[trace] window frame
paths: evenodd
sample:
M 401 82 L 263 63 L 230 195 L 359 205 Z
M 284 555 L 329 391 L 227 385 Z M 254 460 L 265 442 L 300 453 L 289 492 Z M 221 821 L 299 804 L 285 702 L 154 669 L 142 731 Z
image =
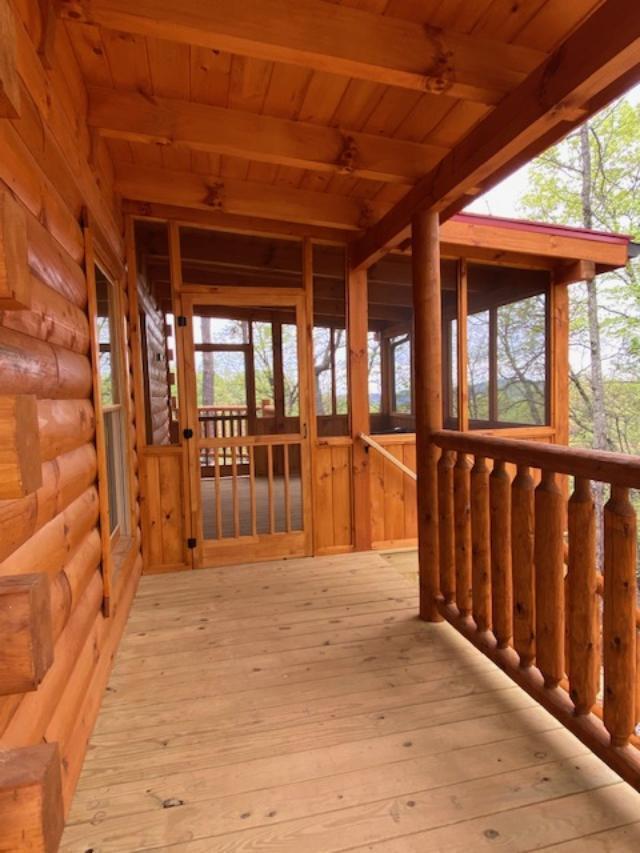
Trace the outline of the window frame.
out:
M 467 415 L 470 429 L 497 429 L 550 427 L 552 422 L 552 409 L 551 366 L 552 350 L 551 331 L 552 327 L 551 308 L 552 299 L 551 282 L 547 286 L 535 292 L 529 292 L 514 298 L 502 300 L 473 312 L 468 312 L 465 319 L 467 340 L 469 318 L 477 314 L 488 313 L 489 322 L 488 335 L 488 418 L 475 418 L 471 416 L 470 406 L 471 394 L 467 394 Z M 523 421 L 508 421 L 500 418 L 498 409 L 499 357 L 498 332 L 498 313 L 501 308 L 531 299 L 540 296 L 544 296 L 544 354 L 545 360 L 544 383 L 544 414 L 541 424 Z M 466 385 L 470 388 L 468 348 L 465 365 L 458 365 L 458 382 L 464 370 Z
M 120 568 L 133 546 L 136 527 L 136 496 L 132 474 L 134 445 L 130 429 L 132 408 L 128 319 L 124 309 L 126 302 L 127 274 L 124 266 L 103 242 L 89 217 L 84 225 L 85 273 L 87 292 L 87 309 L 90 333 L 90 359 L 92 379 L 92 398 L 95 420 L 95 442 L 97 461 L 97 481 L 101 545 L 101 570 L 103 582 L 103 614 L 110 616 L 114 585 Z M 111 289 L 113 312 L 113 327 L 111 331 L 120 398 L 116 405 L 103 406 L 100 370 L 100 346 L 98 326 L 97 284 L 96 269 L 100 271 Z M 105 417 L 117 425 L 116 434 L 117 453 L 116 458 L 120 460 L 116 499 L 119 503 L 118 522 L 111 532 L 109 502 L 110 486 L 108 470 Z M 144 429 L 144 425 L 136 424 L 136 433 L 140 442 L 140 429 Z

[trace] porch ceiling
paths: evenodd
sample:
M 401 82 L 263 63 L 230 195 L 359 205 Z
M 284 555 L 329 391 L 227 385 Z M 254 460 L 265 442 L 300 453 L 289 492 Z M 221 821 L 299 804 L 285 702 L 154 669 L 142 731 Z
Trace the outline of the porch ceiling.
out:
M 526 0 L 518 3 L 490 0 L 461 4 L 456 0 L 262 0 L 205 4 L 196 0 L 62 0 L 61 14 L 89 88 L 89 122 L 106 141 L 116 168 L 116 187 L 125 199 L 337 229 L 358 238 L 356 256 L 364 264 L 401 240 L 412 211 L 423 203 L 439 205 L 447 215 L 514 165 L 554 141 L 591 112 L 619 93 L 638 76 L 639 13 L 632 0 Z M 471 131 L 483 136 L 478 169 L 470 170 L 460 155 Z M 589 73 L 578 68 L 576 53 L 556 52 L 571 34 L 591 53 Z M 523 135 L 515 120 L 517 112 L 530 116 L 536 132 Z M 497 109 L 502 133 L 487 136 L 488 121 Z M 433 176 L 447 174 L 440 199 L 434 197 Z M 598 13 L 597 44 L 588 19 Z M 513 103 L 514 90 L 530 95 Z M 508 147 L 509 157 L 495 156 Z

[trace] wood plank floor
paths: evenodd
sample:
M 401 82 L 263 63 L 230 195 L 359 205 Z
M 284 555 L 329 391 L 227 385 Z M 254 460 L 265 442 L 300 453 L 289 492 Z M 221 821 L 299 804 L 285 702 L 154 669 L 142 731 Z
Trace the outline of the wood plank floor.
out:
M 379 554 L 364 554 L 266 564 L 143 578 L 92 741 L 62 844 L 63 851 L 110 851 L 171 850 L 189 853 L 268 851 L 275 853 L 329 853 L 346 850 L 403 853 L 434 851 L 636 851 L 640 849 L 640 797 L 446 624 L 430 625 L 416 620 L 416 586 Z

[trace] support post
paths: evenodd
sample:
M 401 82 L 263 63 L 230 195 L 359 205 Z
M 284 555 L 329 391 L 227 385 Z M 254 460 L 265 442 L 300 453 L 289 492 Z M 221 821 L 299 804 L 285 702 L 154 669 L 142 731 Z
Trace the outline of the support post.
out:
M 354 548 L 358 551 L 370 550 L 372 542 L 369 468 L 367 448 L 359 438 L 360 433 L 369 433 L 370 428 L 368 386 L 368 301 L 367 270 L 354 272 L 347 264 L 347 309 L 349 372 L 349 383 L 351 403 L 351 433 L 352 443 Z
M 439 452 L 431 437 L 434 432 L 442 428 L 442 371 L 439 218 L 437 211 L 425 211 L 416 214 L 412 222 L 412 253 L 414 320 L 414 356 L 415 370 L 414 385 L 416 420 L 417 485 L 420 588 L 420 617 L 427 621 L 442 621 L 438 607 L 439 589 L 439 545 L 437 467 Z

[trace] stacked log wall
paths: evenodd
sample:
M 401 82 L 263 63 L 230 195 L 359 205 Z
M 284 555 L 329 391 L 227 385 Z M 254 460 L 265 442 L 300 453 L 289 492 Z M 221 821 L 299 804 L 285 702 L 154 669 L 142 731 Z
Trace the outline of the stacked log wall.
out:
M 21 309 L 0 307 L 0 396 L 31 395 L 36 398 L 42 485 L 23 496 L 0 501 L 0 580 L 42 572 L 49 581 L 53 662 L 36 688 L 23 693 L 0 692 L 0 749 L 10 749 L 14 760 L 19 760 L 20 750 L 46 742 L 57 743 L 65 811 L 69 805 L 141 569 L 137 463 L 134 411 L 129 394 L 128 407 L 131 515 L 130 533 L 113 554 L 117 569 L 107 612 L 105 608 L 93 398 L 83 223 L 90 222 L 90 229 L 105 251 L 121 265 L 124 254 L 122 227 L 113 191 L 109 156 L 102 142 L 91 135 L 86 124 L 87 95 L 63 23 L 57 21 L 49 63 L 42 60 L 37 48 L 42 42 L 41 4 L 36 0 L 16 0 L 14 9 L 20 100 L 19 118 L 0 118 L 0 190 L 26 221 L 29 307 Z M 128 336 L 127 302 L 125 293 L 123 325 Z

